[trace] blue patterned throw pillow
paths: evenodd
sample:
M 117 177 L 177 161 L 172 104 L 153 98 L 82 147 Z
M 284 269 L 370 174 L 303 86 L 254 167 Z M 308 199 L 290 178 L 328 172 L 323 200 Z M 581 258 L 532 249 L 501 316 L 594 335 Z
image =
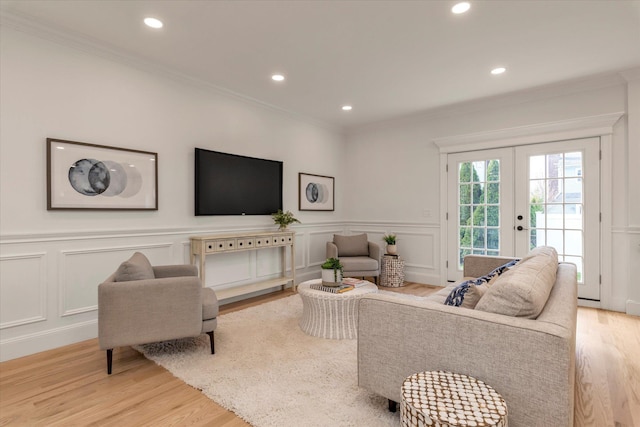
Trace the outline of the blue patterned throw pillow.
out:
M 455 287 L 450 293 L 447 297 L 444 303 L 446 305 L 454 306 L 458 307 L 463 305 L 465 294 L 469 291 L 471 284 L 475 285 L 475 278 L 474 280 L 470 280 L 463 282 Z
M 480 286 L 488 284 L 494 277 L 499 276 L 504 272 L 517 263 L 520 259 L 515 259 L 503 265 L 498 267 L 488 274 L 475 279 L 468 280 L 457 285 L 450 293 L 443 304 L 457 307 L 464 306 L 468 308 L 473 308 L 483 294 L 486 289 L 486 286 L 479 288 Z M 465 297 L 473 293 L 473 301 L 469 301 L 465 305 Z

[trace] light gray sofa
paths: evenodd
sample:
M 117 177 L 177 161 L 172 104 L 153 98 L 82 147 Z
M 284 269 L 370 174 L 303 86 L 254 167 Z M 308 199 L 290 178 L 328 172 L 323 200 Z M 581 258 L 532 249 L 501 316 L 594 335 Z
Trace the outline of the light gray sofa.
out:
M 509 427 L 562 426 L 573 426 L 574 402 L 576 317 L 577 313 L 577 289 L 576 268 L 574 264 L 559 263 L 548 298 L 537 318 L 523 318 L 443 304 L 451 286 L 423 300 L 412 300 L 405 297 L 373 294 L 363 297 L 359 304 L 358 337 L 358 381 L 360 386 L 387 398 L 391 410 L 401 398 L 401 388 L 404 378 L 421 371 L 442 370 L 465 374 L 481 380 L 495 388 L 507 402 Z M 501 257 L 467 256 L 464 261 L 464 275 L 471 277 L 483 276 L 512 258 Z

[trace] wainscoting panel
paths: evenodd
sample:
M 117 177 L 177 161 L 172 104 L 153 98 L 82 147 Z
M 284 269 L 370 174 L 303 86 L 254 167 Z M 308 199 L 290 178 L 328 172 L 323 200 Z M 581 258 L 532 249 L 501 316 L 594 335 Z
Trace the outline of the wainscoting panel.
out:
M 0 281 L 2 285 L 0 295 L 0 329 L 5 329 L 47 320 L 46 308 L 47 304 L 46 279 L 46 253 L 31 253 L 29 254 L 9 255 L 0 257 Z
M 206 274 L 206 287 L 211 287 L 215 290 L 217 288 L 225 288 L 229 285 L 245 283 L 255 277 L 255 251 L 243 251 L 241 252 L 235 252 L 223 253 L 207 256 L 205 264 Z
M 248 232 L 265 230 L 257 228 L 140 230 L 123 232 L 115 230 L 98 233 L 64 233 L 59 234 L 12 236 L 0 239 L 0 360 L 6 360 L 97 337 L 97 285 L 113 273 L 119 264 L 136 251 L 143 252 L 154 265 L 189 263 L 189 237 L 198 234 L 210 234 Z M 400 254 L 407 262 L 405 273 L 407 280 L 422 283 L 439 283 L 437 251 L 433 249 L 439 244 L 438 225 L 365 222 L 344 223 L 340 222 L 306 223 L 293 227 L 296 233 L 296 273 L 297 283 L 320 276 L 320 265 L 326 258 L 326 242 L 332 240 L 334 234 L 355 234 L 363 232 L 383 247 L 382 235 L 391 232 L 397 234 Z M 207 286 L 217 290 L 253 282 L 280 272 L 280 248 L 213 255 L 206 258 Z
M 435 236 L 433 232 L 398 232 L 396 234 L 399 248 L 398 253 L 406 262 L 405 266 L 428 270 L 436 270 L 435 259 L 435 253 L 437 253 L 435 245 Z
M 312 231 L 308 232 L 308 244 L 307 248 L 308 252 L 308 260 L 307 267 L 319 267 L 326 259 L 326 242 L 333 241 L 333 234 L 343 234 L 344 230 L 340 228 L 335 228 L 330 230 Z
M 256 254 L 256 273 L 258 278 L 264 279 L 270 276 L 275 276 L 281 274 L 281 264 L 282 260 L 281 256 L 282 250 L 281 248 L 271 248 L 269 249 L 263 249 L 254 251 Z M 287 247 L 285 250 L 289 253 L 291 248 Z
M 380 245 L 384 254 L 386 250 L 386 244 L 381 238 L 387 234 L 395 234 L 397 238 L 398 255 L 405 260 L 405 280 L 418 283 L 442 285 L 439 268 L 439 260 L 440 230 L 438 224 L 377 223 L 373 222 L 362 223 L 354 222 L 347 227 L 348 233 L 352 235 L 366 233 L 369 240 Z
M 105 247 L 93 249 L 60 250 L 58 290 L 60 291 L 60 315 L 64 317 L 97 310 L 97 287 L 115 271 L 114 267 L 126 260 L 136 251 L 144 253 L 153 265 L 168 264 L 172 257 L 172 242 L 146 245 Z
M 296 232 L 295 237 L 295 258 L 296 270 L 300 269 L 304 269 L 307 265 L 307 261 L 308 247 L 309 241 L 307 233 L 300 232 Z M 290 268 L 290 260 L 288 260 L 288 265 Z

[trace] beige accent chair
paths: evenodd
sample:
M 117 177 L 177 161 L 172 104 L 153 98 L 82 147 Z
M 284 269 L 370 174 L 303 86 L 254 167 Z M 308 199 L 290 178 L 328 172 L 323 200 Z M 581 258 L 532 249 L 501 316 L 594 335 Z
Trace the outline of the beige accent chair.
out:
M 351 236 L 337 235 L 333 235 L 333 242 L 326 242 L 326 254 L 327 258 L 338 258 L 343 266 L 343 272 L 345 277 L 373 277 L 377 285 L 377 279 L 380 274 L 381 258 L 382 253 L 379 245 L 369 241 L 366 234 L 360 234 Z
M 215 353 L 213 332 L 217 325 L 218 303 L 214 290 L 207 288 L 203 288 L 195 266 L 187 265 L 152 266 L 143 254 L 136 252 L 130 259 L 121 264 L 117 271 L 98 286 L 98 312 L 99 342 L 100 348 L 107 351 L 107 370 L 110 375 L 112 371 L 113 348 L 195 336 L 206 333 L 210 336 L 211 354 Z

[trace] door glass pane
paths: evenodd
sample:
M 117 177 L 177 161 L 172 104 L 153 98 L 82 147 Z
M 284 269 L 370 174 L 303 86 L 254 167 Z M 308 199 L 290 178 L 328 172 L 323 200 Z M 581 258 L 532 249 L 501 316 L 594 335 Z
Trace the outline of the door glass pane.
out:
M 488 206 L 487 209 L 487 219 L 486 217 L 487 226 L 493 226 L 497 227 L 500 226 L 499 217 L 499 206 Z
M 486 227 L 499 227 L 501 223 L 500 218 L 500 160 L 495 159 L 483 161 L 465 162 L 458 164 L 458 182 L 459 194 L 458 200 L 459 214 L 458 219 L 459 239 L 458 243 L 459 267 L 462 267 L 463 257 L 468 254 L 498 254 L 500 249 L 499 232 L 497 228 L 490 229 Z
M 583 175 L 583 152 L 571 152 L 529 156 L 529 208 L 530 216 L 529 233 L 531 249 L 545 245 L 553 246 L 558 253 L 560 260 L 566 259 L 579 265 L 580 277 L 579 281 L 582 282 L 582 265 L 584 260 Z
M 459 183 L 470 183 L 472 174 L 471 173 L 471 163 L 467 162 L 459 164 Z

